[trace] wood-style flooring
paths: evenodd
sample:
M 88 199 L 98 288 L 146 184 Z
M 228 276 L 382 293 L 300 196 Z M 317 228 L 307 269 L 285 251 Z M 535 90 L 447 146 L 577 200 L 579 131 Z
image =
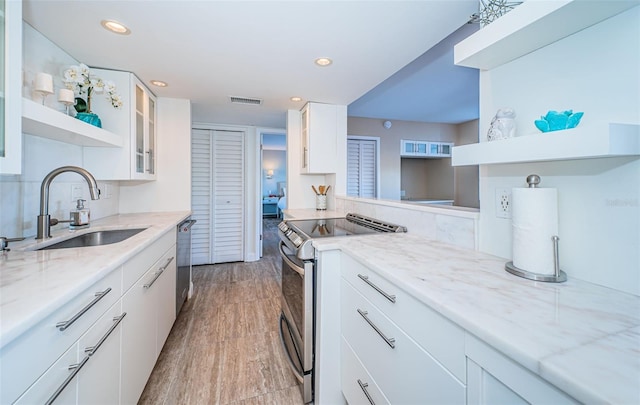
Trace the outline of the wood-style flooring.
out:
M 265 219 L 263 231 L 263 257 L 259 262 L 218 264 L 193 267 L 194 296 L 185 303 L 176 321 L 141 397 L 139 404 L 228 404 L 241 405 L 258 404 L 299 405 L 303 403 L 299 387 L 289 367 L 283 350 L 280 345 L 278 322 L 280 310 L 280 267 L 277 250 L 277 219 Z

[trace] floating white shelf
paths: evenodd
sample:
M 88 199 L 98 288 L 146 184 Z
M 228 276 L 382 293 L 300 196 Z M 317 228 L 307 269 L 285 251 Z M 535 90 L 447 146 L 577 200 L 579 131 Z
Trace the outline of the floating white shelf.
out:
M 598 125 L 585 126 L 572 129 L 527 135 L 501 140 L 453 147 L 452 160 L 452 166 L 537 162 L 561 160 L 573 160 L 595 158 L 629 156 L 640 156 L 640 124 L 603 123 Z
M 454 48 L 454 63 L 457 65 L 488 70 L 504 64 L 568 36 L 640 4 L 637 0 L 617 0 L 613 1 L 597 0 L 528 0 L 459 43 Z
M 89 124 L 23 97 L 22 114 L 22 130 L 24 133 L 68 143 L 83 146 L 108 147 L 122 147 L 123 141 L 121 136 Z

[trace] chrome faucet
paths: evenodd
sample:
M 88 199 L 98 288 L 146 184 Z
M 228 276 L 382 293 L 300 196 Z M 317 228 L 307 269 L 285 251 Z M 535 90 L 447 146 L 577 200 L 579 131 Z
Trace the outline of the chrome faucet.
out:
M 92 200 L 96 200 L 100 198 L 100 191 L 98 188 L 95 178 L 85 169 L 74 166 L 65 166 L 55 169 L 46 175 L 42 182 L 40 196 L 40 214 L 37 218 L 37 234 L 36 239 L 42 239 L 51 237 L 50 230 L 51 225 L 59 222 L 50 218 L 48 205 L 49 201 L 49 188 L 51 183 L 56 176 L 65 172 L 73 172 L 79 174 L 85 179 L 89 186 L 90 195 Z

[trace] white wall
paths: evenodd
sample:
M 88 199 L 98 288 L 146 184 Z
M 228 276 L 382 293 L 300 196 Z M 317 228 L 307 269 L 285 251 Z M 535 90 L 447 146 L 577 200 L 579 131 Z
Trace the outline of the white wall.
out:
M 559 196 L 560 265 L 570 278 L 575 277 L 640 296 L 640 160 L 636 158 L 612 158 L 564 162 L 487 166 L 481 168 L 481 201 L 480 250 L 507 258 L 511 257 L 511 221 L 495 217 L 495 188 L 525 187 L 525 176 L 534 173 L 541 175 L 543 187 L 557 187 Z M 491 119 L 499 107 L 515 108 L 519 135 L 538 133 L 532 122 L 548 110 L 572 110 L 586 112 L 579 126 L 588 126 L 599 121 L 640 123 L 640 6 L 490 71 L 481 72 L 481 114 L 480 137 L 483 142 Z
M 120 182 L 120 213 L 169 211 L 182 210 L 191 210 L 191 108 L 189 100 L 168 98 L 157 98 L 157 105 L 157 173 L 157 180 L 150 182 Z
M 392 121 L 391 129 L 385 129 L 382 124 L 385 120 L 357 117 L 348 117 L 348 135 L 374 136 L 380 137 L 381 141 L 380 150 L 381 150 L 380 163 L 381 182 L 380 198 L 397 200 L 401 199 L 400 191 L 401 177 L 401 160 L 400 156 L 401 144 L 401 139 L 455 142 L 458 131 L 457 125 L 450 124 L 428 123 L 404 121 Z

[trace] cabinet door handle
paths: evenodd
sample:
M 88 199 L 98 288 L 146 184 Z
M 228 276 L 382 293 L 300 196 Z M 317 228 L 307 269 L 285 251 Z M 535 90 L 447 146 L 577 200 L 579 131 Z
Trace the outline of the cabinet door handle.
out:
M 369 280 L 369 277 L 365 275 L 359 274 L 358 273 L 358 277 L 382 295 L 388 300 L 393 303 L 397 302 L 396 301 L 396 296 L 391 294 L 386 293 L 386 292 Z
M 395 347 L 395 340 L 396 339 L 387 337 L 367 316 L 369 312 L 358 309 L 356 310 L 379 335 L 393 350 Z
M 372 398 L 368 392 L 367 387 L 368 387 L 368 383 L 363 383 L 359 378 L 357 381 L 360 387 L 364 393 L 366 397 L 371 405 L 375 405 L 375 403 Z
M 99 348 L 115 329 L 120 323 L 127 313 L 125 312 L 118 316 L 113 318 L 114 323 L 112 325 L 109 329 L 94 346 L 86 347 L 84 351 L 90 356 L 96 353 Z
M 164 271 L 168 266 L 174 258 L 175 257 L 170 257 L 172 258 L 167 259 L 167 261 L 164 266 L 163 266 L 154 274 L 154 278 L 148 283 L 143 285 L 144 288 L 147 289 L 151 287 Z
M 66 321 L 57 322 L 56 326 L 60 331 L 64 331 L 70 326 L 100 300 L 113 289 L 110 287 L 103 291 L 95 293 L 95 298 L 88 304 L 77 313 L 70 319 Z
M 74 364 L 69 366 L 69 370 L 73 370 L 72 372 L 62 383 L 56 390 L 49 398 L 45 403 L 45 405 L 49 405 L 53 403 L 56 399 L 79 372 L 89 359 L 90 358 L 89 354 L 82 359 L 81 363 Z

